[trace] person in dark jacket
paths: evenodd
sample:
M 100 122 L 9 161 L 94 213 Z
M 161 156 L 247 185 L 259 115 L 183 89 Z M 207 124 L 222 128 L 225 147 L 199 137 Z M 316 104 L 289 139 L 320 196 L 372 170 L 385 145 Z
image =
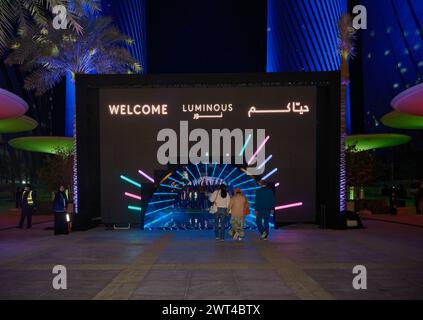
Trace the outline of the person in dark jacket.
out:
M 58 190 L 55 194 L 54 202 L 53 206 L 54 210 L 55 222 L 55 230 L 54 234 L 56 235 L 61 234 L 68 234 L 67 208 L 68 202 L 67 196 L 65 192 L 64 186 L 60 186 Z
M 261 180 L 260 183 L 261 188 L 256 190 L 255 199 L 255 206 L 256 222 L 260 235 L 260 240 L 267 240 L 269 233 L 269 228 L 270 214 L 274 211 L 275 201 L 275 197 L 273 192 L 267 185 L 265 181 Z
M 417 215 L 422 215 L 423 211 L 423 181 L 422 181 L 419 188 L 417 190 L 415 196 L 415 203 L 416 211 Z
M 19 224 L 19 228 L 23 228 L 23 225 L 26 218 L 27 221 L 27 227 L 29 230 L 32 226 L 32 217 L 34 210 L 36 206 L 36 195 L 35 191 L 33 191 L 30 185 L 26 185 L 24 189 L 24 191 L 22 195 L 21 208 L 21 216 Z

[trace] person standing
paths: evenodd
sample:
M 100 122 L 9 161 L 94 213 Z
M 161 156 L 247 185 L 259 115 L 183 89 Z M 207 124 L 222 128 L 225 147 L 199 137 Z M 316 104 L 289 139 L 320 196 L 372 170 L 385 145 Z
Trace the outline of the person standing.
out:
M 212 202 L 214 206 L 216 206 L 217 210 L 214 214 L 215 218 L 215 223 L 214 227 L 215 239 L 219 241 L 224 241 L 226 218 L 230 202 L 230 198 L 229 194 L 226 189 L 226 185 L 222 184 L 219 189 L 213 192 L 210 197 L 210 202 Z
M 267 240 L 269 233 L 269 228 L 270 214 L 274 211 L 275 201 L 275 197 L 273 191 L 268 186 L 264 180 L 259 181 L 261 188 L 257 190 L 255 196 L 255 206 L 256 222 L 260 235 L 260 240 Z
M 22 195 L 21 208 L 21 216 L 19 224 L 19 228 L 23 228 L 23 225 L 26 218 L 27 221 L 27 227 L 29 230 L 32 226 L 32 217 L 34 210 L 36 206 L 36 195 L 35 191 L 33 191 L 30 185 L 26 185 L 24 189 L 24 191 Z
M 418 215 L 422 215 L 423 211 L 423 181 L 422 181 L 419 188 L 417 190 L 415 196 L 415 200 L 416 214 Z
M 244 226 L 245 216 L 249 214 L 249 205 L 247 199 L 238 187 L 234 191 L 234 196 L 231 198 L 229 206 L 229 212 L 231 216 L 231 229 L 229 233 L 233 238 L 235 240 L 239 240 L 241 241 L 244 237 L 245 233 L 244 232 Z
M 55 235 L 62 234 L 69 234 L 68 227 L 68 222 L 67 209 L 68 201 L 67 196 L 65 192 L 64 186 L 60 186 L 58 190 L 55 194 L 53 207 L 54 211 L 55 230 L 54 233 Z

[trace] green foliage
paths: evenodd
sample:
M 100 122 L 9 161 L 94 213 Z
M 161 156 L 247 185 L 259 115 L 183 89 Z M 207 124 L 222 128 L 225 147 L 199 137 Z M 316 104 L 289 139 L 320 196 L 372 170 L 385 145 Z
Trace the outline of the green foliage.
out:
M 380 176 L 381 172 L 381 167 L 382 165 L 372 152 L 366 151 L 358 152 L 356 146 L 351 146 L 346 149 L 346 158 L 347 180 L 347 185 L 355 187 L 358 186 L 364 186 L 369 183 L 374 181 Z
M 52 12 L 52 8 L 57 5 L 64 5 L 67 9 L 67 20 L 72 30 L 78 34 L 82 34 L 83 28 L 79 20 L 88 11 L 91 15 L 101 11 L 101 0 L 0 0 L 0 58 L 4 54 L 16 35 L 17 34 L 23 35 L 34 28 L 40 28 L 47 27 L 50 22 L 51 25 Z
M 38 170 L 38 177 L 44 186 L 48 188 L 48 190 L 55 191 L 61 184 L 66 188 L 70 189 L 72 194 L 73 184 L 73 149 L 57 148 L 55 155 L 48 156 L 44 162 L 43 166 Z
M 141 72 L 141 67 L 124 46 L 132 44 L 131 39 L 124 35 L 114 26 L 110 17 L 94 17 L 90 18 L 83 16 L 80 20 L 84 33 L 76 34 L 72 29 L 56 30 L 49 24 L 42 28 L 33 28 L 23 35 L 19 36 L 13 46 L 12 51 L 5 61 L 8 65 L 18 64 L 22 65 L 23 70 L 28 72 L 24 84 L 26 89 L 35 91 L 36 95 L 41 95 L 57 83 L 69 72 L 73 75 L 95 73 L 103 74 L 120 73 L 137 73 Z

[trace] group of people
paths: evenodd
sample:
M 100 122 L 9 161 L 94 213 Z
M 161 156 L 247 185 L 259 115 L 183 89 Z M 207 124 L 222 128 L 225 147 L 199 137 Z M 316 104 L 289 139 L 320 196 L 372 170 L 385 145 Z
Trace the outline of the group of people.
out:
M 54 218 L 54 235 L 63 234 L 68 234 L 68 223 L 69 217 L 67 211 L 68 203 L 68 199 L 65 191 L 64 186 L 60 186 L 54 196 L 53 206 Z M 30 229 L 32 226 L 32 218 L 33 214 L 37 207 L 37 200 L 36 193 L 29 184 L 25 186 L 23 191 L 19 202 L 19 206 L 21 209 L 21 215 L 18 227 L 22 229 L 26 219 L 27 225 L 27 229 Z
M 193 209 L 208 210 L 209 206 L 209 198 L 211 194 L 215 191 L 217 186 L 208 183 L 204 183 L 196 186 L 186 186 L 179 190 L 176 201 L 176 207 L 182 209 L 189 209 L 187 208 Z
M 215 216 L 214 233 L 217 241 L 224 241 L 225 233 L 225 223 L 227 215 L 231 216 L 230 222 L 232 226 L 228 234 L 235 240 L 242 240 L 244 237 L 244 225 L 246 216 L 250 213 L 250 209 L 248 199 L 239 188 L 234 190 L 234 195 L 231 197 L 226 189 L 226 185 L 222 184 L 219 189 L 214 191 L 210 196 L 209 199 L 212 204 L 212 212 Z M 275 204 L 275 200 L 274 193 L 265 181 L 260 181 L 261 188 L 256 190 L 254 207 L 256 218 L 256 222 L 261 240 L 267 240 L 269 233 L 269 227 L 270 217 L 273 212 Z

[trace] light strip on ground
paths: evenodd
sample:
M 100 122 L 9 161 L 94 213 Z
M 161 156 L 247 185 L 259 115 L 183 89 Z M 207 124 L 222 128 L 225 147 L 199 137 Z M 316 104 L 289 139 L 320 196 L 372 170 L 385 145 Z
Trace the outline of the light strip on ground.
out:
M 265 145 L 270 138 L 270 136 L 267 136 L 265 139 L 258 148 L 257 150 L 250 159 L 247 163 L 249 165 L 250 165 L 261 150 Z
M 139 173 L 147 179 L 153 183 L 155 182 L 154 179 L 141 170 L 138 170 Z
M 164 207 L 151 211 L 150 211 L 144 216 L 148 216 L 152 214 L 160 211 L 163 210 L 170 208 L 173 208 L 173 205 L 168 206 Z
M 250 134 L 249 134 L 241 150 L 240 151 L 239 156 L 242 156 L 249 143 L 249 142 L 251 139 L 252 135 Z
M 137 200 L 141 200 L 141 196 L 136 195 L 128 192 L 123 193 L 125 194 L 125 196 L 136 199 Z
M 141 184 L 123 175 L 120 175 L 120 178 L 125 181 L 130 183 L 138 187 L 139 188 L 141 188 Z
M 281 210 L 289 208 L 298 207 L 303 205 L 303 203 L 301 202 L 296 202 L 298 203 L 294 203 L 280 206 L 276 207 L 275 206 L 275 210 Z
M 145 225 L 145 227 L 149 227 L 149 226 L 158 222 L 168 217 L 169 216 L 174 214 L 175 213 L 171 212 L 158 218 L 152 221 Z
M 167 199 L 165 200 L 161 200 L 149 202 L 148 205 L 150 205 L 155 204 L 168 202 L 175 201 L 175 199 Z
M 276 172 L 279 170 L 276 168 L 273 169 L 273 170 L 268 173 L 268 174 L 263 177 L 262 176 L 262 180 L 266 180 L 268 178 Z
M 272 155 L 269 155 L 265 160 L 257 169 L 260 170 L 266 163 L 272 159 Z

